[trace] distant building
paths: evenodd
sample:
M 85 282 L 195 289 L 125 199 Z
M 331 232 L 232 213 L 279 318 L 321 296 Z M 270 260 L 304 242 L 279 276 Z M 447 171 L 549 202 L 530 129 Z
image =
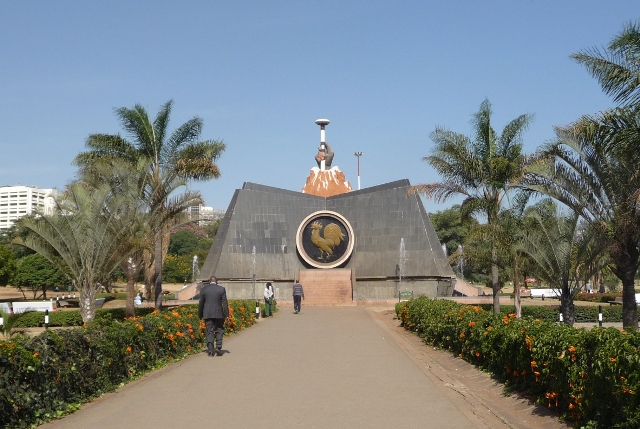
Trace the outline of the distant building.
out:
M 189 216 L 190 220 L 196 222 L 200 225 L 205 225 L 210 223 L 218 219 L 223 218 L 225 214 L 225 210 L 218 210 L 202 205 L 196 205 L 189 207 L 186 211 Z
M 34 186 L 5 186 L 0 188 L 0 229 L 5 229 L 11 227 L 17 219 L 37 211 L 46 214 L 52 214 L 54 207 L 54 198 L 59 192 L 55 189 L 41 189 Z

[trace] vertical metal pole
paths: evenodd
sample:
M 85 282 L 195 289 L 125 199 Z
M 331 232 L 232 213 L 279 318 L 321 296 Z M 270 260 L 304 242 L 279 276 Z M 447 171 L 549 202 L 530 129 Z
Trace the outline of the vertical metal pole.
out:
M 603 325 L 603 318 L 602 309 L 602 305 L 599 305 L 598 308 L 599 311 L 598 318 L 599 327 L 602 327 Z
M 357 158 L 357 164 L 358 172 L 357 170 L 358 184 L 358 190 L 360 190 L 360 156 L 364 155 L 363 154 L 363 152 L 354 152 L 354 154 Z

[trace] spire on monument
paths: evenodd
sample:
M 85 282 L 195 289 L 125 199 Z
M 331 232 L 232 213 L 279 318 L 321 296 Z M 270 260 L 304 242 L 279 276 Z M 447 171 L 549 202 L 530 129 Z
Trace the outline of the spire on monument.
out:
M 331 167 L 332 162 L 334 157 L 334 153 L 330 145 L 326 142 L 325 133 L 325 127 L 331 122 L 327 119 L 318 119 L 314 122 L 320 126 L 321 135 L 320 136 L 320 145 L 317 153 L 315 157 L 318 167 L 313 167 L 301 192 L 313 195 L 326 197 L 340 194 L 352 191 L 351 186 L 344 175 L 337 166 Z

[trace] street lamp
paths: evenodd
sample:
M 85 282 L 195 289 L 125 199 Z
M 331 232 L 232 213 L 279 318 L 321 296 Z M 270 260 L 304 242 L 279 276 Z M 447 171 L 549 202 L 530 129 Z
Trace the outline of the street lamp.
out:
M 363 152 L 354 152 L 354 154 L 357 158 L 358 162 L 358 190 L 360 190 L 360 158 L 363 154 Z

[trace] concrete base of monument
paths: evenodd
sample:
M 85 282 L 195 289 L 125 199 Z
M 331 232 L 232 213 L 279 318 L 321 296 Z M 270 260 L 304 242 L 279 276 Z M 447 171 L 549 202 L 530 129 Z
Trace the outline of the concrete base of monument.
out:
M 300 280 L 305 292 L 305 305 L 332 306 L 342 306 L 365 305 L 376 303 L 393 303 L 398 302 L 399 292 L 410 292 L 414 298 L 421 296 L 432 298 L 450 295 L 455 283 L 449 279 L 415 278 L 406 279 L 401 282 L 393 278 L 369 278 L 352 280 L 352 269 L 333 269 L 323 270 L 316 270 L 299 270 Z M 266 281 L 271 282 L 274 288 L 275 297 L 279 304 L 292 301 L 292 293 L 293 279 L 288 280 L 260 279 L 254 283 L 247 279 L 226 279 L 220 278 L 218 283 L 226 288 L 228 299 L 263 299 L 263 293 Z

